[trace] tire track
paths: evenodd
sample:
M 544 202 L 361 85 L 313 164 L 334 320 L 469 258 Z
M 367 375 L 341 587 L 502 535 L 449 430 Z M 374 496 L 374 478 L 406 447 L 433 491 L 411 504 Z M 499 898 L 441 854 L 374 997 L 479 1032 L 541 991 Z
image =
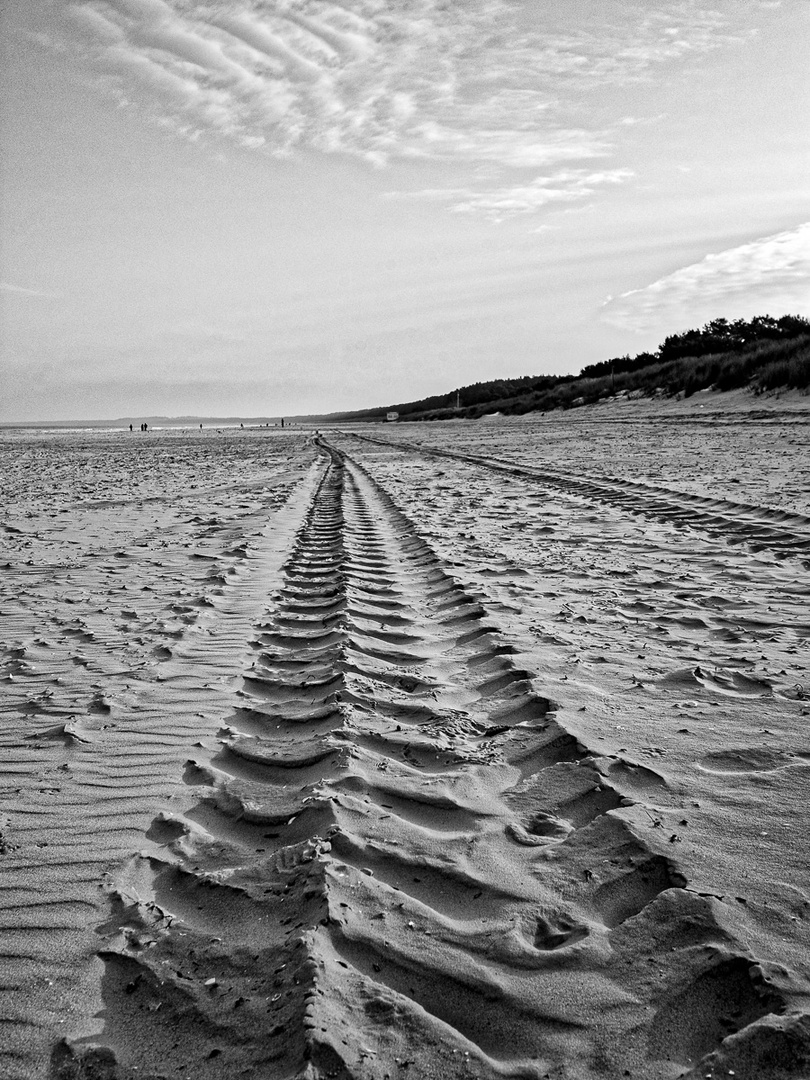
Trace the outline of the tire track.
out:
M 746 543 L 753 551 L 768 550 L 783 558 L 796 557 L 810 567 L 810 519 L 805 515 L 716 498 L 711 498 L 617 477 L 576 475 L 555 469 L 524 466 L 505 460 L 462 453 L 400 440 L 386 440 L 351 432 L 352 437 L 373 444 L 423 455 L 453 459 L 498 473 L 537 481 L 548 488 L 613 506 L 632 514 L 649 517 L 687 527 L 703 529 L 732 543 Z
M 356 461 L 323 443 L 323 471 L 270 610 L 257 625 L 237 707 L 222 723 L 217 751 L 186 762 L 184 776 L 197 798 L 183 813 L 159 813 L 146 835 L 150 846 L 132 858 L 110 891 L 110 917 L 103 925 L 105 1029 L 96 1046 L 59 1044 L 52 1062 L 57 1078 L 114 1061 L 116 1078 L 164 1075 L 179 1068 L 200 1079 L 226 1076 L 379 1078 L 409 1069 L 418 1077 L 541 1077 L 561 1068 L 580 1078 L 620 1075 L 630 1066 L 661 1078 L 717 1049 L 723 1037 L 785 1010 L 785 1000 L 723 925 L 723 906 L 692 895 L 677 864 L 621 815 L 637 796 L 658 798 L 665 783 L 650 770 L 593 754 L 559 719 L 559 708 L 537 690 L 535 675 L 516 666 L 510 649 L 479 601 L 455 582 L 390 497 Z M 701 1036 L 685 1035 L 676 1018 L 692 987 L 712 987 Z M 641 948 L 654 953 L 656 986 L 640 998 L 636 961 Z M 673 950 L 666 932 L 677 921 L 691 925 L 690 948 Z M 638 1000 L 661 1002 L 652 1018 Z

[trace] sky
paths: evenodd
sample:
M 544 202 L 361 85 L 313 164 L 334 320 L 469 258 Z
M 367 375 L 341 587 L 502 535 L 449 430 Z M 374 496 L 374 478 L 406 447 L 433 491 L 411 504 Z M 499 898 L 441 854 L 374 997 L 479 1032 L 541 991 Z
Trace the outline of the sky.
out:
M 0 269 L 0 421 L 112 418 L 127 415 L 288 415 L 395 404 L 491 378 L 576 372 L 591 362 L 657 347 L 664 337 L 716 318 L 810 313 L 810 95 L 809 0 L 670 0 L 338 0 L 3 0 Z

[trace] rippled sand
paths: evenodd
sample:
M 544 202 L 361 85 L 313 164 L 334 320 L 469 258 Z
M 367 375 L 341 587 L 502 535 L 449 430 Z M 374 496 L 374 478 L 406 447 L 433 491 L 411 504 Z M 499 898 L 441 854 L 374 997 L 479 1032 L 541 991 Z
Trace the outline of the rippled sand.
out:
M 469 424 L 373 426 L 315 437 L 308 431 L 5 434 L 0 443 L 6 498 L 0 521 L 0 756 L 2 1077 L 114 1078 L 487 1077 L 801 1078 L 810 1075 L 808 802 L 810 504 L 807 412 L 760 419 L 604 416 L 589 415 Z

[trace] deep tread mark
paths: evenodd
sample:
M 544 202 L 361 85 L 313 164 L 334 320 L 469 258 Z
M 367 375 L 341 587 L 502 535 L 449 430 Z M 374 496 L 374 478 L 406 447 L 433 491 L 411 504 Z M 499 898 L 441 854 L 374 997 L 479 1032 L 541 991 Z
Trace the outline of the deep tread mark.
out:
M 810 516 L 684 492 L 612 476 L 586 477 L 555 469 L 524 466 L 504 459 L 483 457 L 399 440 L 388 440 L 352 433 L 354 438 L 390 448 L 430 456 L 449 458 L 492 471 L 538 482 L 546 487 L 617 507 L 626 512 L 720 534 L 733 543 L 745 542 L 755 551 L 767 548 L 782 556 L 806 559 L 810 553 Z

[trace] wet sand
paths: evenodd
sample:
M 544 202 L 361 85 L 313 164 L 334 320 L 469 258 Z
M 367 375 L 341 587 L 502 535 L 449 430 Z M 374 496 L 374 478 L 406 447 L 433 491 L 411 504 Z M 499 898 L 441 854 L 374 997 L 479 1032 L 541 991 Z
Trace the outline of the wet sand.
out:
M 514 420 L 331 430 L 319 443 L 307 432 L 6 433 L 0 440 L 6 496 L 0 522 L 0 829 L 1 1076 L 12 1078 L 461 1078 L 800 1078 L 810 1076 L 810 890 L 808 886 L 810 463 L 810 411 L 797 406 L 757 417 L 714 403 L 709 417 L 685 401 L 675 413 L 634 403 Z

